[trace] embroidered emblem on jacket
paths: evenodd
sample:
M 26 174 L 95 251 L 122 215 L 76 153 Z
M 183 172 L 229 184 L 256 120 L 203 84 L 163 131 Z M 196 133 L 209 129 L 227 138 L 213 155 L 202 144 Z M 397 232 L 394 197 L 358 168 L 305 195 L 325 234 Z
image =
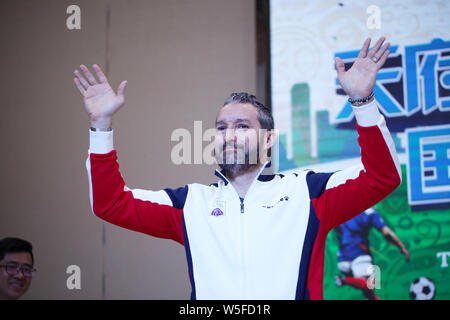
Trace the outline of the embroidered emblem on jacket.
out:
M 290 200 L 289 199 L 289 197 L 287 196 L 285 196 L 281 198 L 274 204 L 272 205 L 264 205 L 261 207 L 266 208 L 272 208 L 279 204 L 281 202 Z
M 222 210 L 219 208 L 215 208 L 211 213 L 212 216 L 220 216 L 224 214 Z

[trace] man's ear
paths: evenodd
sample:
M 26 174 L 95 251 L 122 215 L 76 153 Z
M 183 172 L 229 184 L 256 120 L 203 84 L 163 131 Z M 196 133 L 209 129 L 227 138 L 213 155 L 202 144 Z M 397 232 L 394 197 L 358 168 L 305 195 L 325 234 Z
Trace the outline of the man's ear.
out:
M 268 149 L 272 148 L 275 144 L 277 136 L 277 130 L 275 129 L 270 129 L 272 130 L 267 130 L 266 135 L 266 149 Z

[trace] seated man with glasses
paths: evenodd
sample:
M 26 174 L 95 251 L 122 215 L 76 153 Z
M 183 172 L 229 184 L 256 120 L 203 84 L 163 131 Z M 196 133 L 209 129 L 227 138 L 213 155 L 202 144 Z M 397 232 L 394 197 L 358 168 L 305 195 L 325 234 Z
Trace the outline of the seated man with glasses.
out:
M 28 289 L 31 283 L 32 277 L 36 270 L 33 268 L 34 260 L 31 243 L 22 239 L 14 238 L 5 238 L 0 241 L 0 300 L 15 300 L 20 298 Z

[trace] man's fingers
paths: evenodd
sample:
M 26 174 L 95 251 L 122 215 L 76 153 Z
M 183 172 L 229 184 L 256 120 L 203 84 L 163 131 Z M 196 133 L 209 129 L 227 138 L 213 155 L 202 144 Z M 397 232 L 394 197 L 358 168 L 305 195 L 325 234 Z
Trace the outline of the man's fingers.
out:
M 84 89 L 87 90 L 89 88 L 89 84 L 88 83 L 80 73 L 78 70 L 75 70 L 74 73 L 77 78 L 81 84 Z
M 106 83 L 108 82 L 106 77 L 99 66 L 97 64 L 93 64 L 93 68 L 95 71 L 100 82 L 101 83 Z
M 384 54 L 387 49 L 389 48 L 390 44 L 391 43 L 386 43 L 373 55 L 372 60 L 375 60 L 373 61 L 378 62 Z
M 82 95 L 84 96 L 85 91 L 86 91 L 83 87 L 78 79 L 79 78 L 74 78 L 74 80 L 75 84 Z
M 365 58 L 367 55 L 368 49 L 370 45 L 371 39 L 370 37 L 366 39 L 361 50 L 358 55 L 358 57 L 363 58 Z
M 373 48 L 371 49 L 367 55 L 367 57 L 371 58 L 375 57 L 374 56 L 378 51 L 381 46 L 385 40 L 386 39 L 385 37 L 381 37 L 375 44 Z
M 345 65 L 342 59 L 338 57 L 336 57 L 335 60 L 335 67 L 338 74 L 343 73 L 341 72 L 345 72 Z
M 386 50 L 381 57 L 376 63 L 379 69 L 384 65 L 390 53 L 390 51 L 388 50 Z
M 123 81 L 118 87 L 118 91 L 117 95 L 121 97 L 123 97 L 124 96 L 125 88 L 127 84 L 127 81 Z
M 84 65 L 80 65 L 80 69 L 81 69 L 91 85 L 93 85 L 97 84 L 97 80 L 95 78 L 91 73 L 88 68 Z

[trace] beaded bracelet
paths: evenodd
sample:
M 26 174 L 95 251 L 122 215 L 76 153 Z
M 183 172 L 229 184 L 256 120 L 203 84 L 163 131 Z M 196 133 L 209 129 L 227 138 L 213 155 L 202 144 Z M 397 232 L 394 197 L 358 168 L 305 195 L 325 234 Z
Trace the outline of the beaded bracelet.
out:
M 357 99 L 353 99 L 349 98 L 348 100 L 352 105 L 357 106 L 361 105 L 361 104 L 365 103 L 371 99 L 374 95 L 373 91 L 369 96 L 363 98 Z

